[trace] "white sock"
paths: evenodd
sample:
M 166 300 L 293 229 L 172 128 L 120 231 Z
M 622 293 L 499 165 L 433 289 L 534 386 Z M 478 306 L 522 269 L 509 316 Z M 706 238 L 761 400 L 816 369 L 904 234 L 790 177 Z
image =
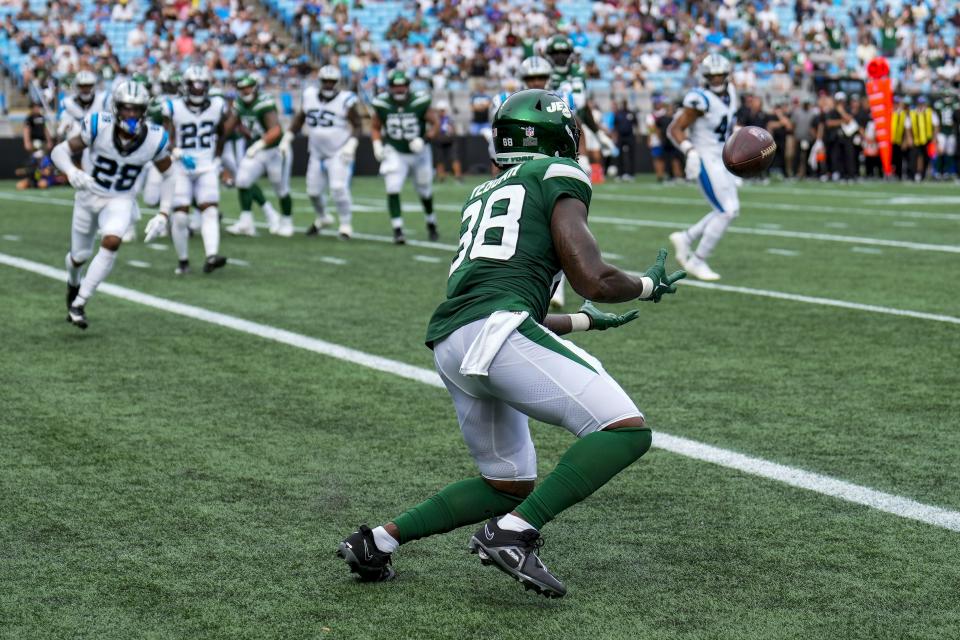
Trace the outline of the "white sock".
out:
M 531 529 L 535 529 L 532 525 L 521 518 L 510 513 L 509 513 L 498 520 L 498 526 L 501 528 L 506 530 L 519 532 Z
M 186 212 L 176 211 L 172 214 L 171 225 L 171 238 L 179 260 L 183 261 L 188 259 L 189 240 L 189 217 Z
M 202 224 L 202 220 L 201 213 L 197 208 L 191 209 L 189 222 L 192 229 L 196 229 L 200 228 Z
M 351 224 L 352 220 L 352 199 L 349 191 L 345 190 L 342 194 L 335 192 L 334 197 L 340 224 Z
M 403 221 L 402 217 L 399 217 L 395 218 L 391 218 L 391 222 L 393 229 L 402 229 L 403 227 Z
M 425 217 L 425 223 L 435 225 L 437 220 L 436 215 L 434 214 L 426 214 Z
M 685 231 L 688 242 L 692 243 L 698 240 L 703 234 L 708 223 L 715 215 L 719 215 L 719 212 L 711 211 L 704 216 L 696 223 Z
M 719 214 L 712 217 L 707 224 L 700 241 L 694 253 L 694 255 L 702 260 L 706 260 L 710 256 L 726 229 L 733 220 L 733 216 L 725 214 Z
M 270 202 L 265 202 L 262 208 L 265 214 L 268 219 L 275 219 L 279 218 L 279 214 Z
M 111 272 L 118 252 L 101 247 L 91 262 L 84 277 L 81 282 L 79 294 L 75 300 L 73 305 L 80 306 L 85 305 L 97 288 L 106 278 Z
M 218 254 L 220 241 L 220 233 L 219 212 L 217 206 L 211 206 L 202 211 L 201 233 L 206 257 L 213 256 Z
M 239 218 L 238 222 L 244 226 L 248 226 L 253 227 L 254 225 L 253 215 L 251 211 L 242 211 Z
M 67 283 L 72 286 L 77 286 L 80 282 L 80 273 L 84 265 L 76 266 L 73 261 L 71 252 L 68 251 L 65 258 L 65 264 L 68 276 Z
M 392 553 L 398 548 L 400 543 L 381 526 L 378 526 L 371 531 L 373 535 L 376 547 L 382 552 L 387 553 Z

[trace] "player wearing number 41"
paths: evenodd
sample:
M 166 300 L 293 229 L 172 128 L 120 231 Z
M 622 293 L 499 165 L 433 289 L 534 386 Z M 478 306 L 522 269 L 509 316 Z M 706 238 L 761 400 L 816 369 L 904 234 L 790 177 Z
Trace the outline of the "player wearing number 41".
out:
M 668 127 L 667 133 L 674 145 L 686 155 L 686 178 L 698 182 L 711 208 L 701 220 L 686 230 L 672 233 L 670 237 L 678 262 L 692 275 L 702 280 L 713 281 L 721 278 L 706 262 L 732 220 L 737 217 L 740 208 L 736 178 L 723 166 L 722 155 L 724 144 L 734 127 L 734 115 L 738 108 L 737 94 L 729 79 L 731 64 L 726 58 L 716 53 L 706 56 L 700 65 L 699 71 L 704 83 L 704 88 L 694 89 L 687 93 L 682 102 L 683 108 Z M 692 250 L 693 243 L 698 242 L 696 248 Z
M 394 243 L 405 244 L 400 196 L 400 192 L 408 174 L 412 172 L 415 186 L 423 206 L 429 239 L 434 242 L 439 238 L 436 226 L 432 194 L 433 169 L 432 150 L 425 140 L 435 138 L 439 122 L 431 107 L 431 97 L 423 92 L 410 93 L 410 81 L 405 72 L 395 69 L 388 77 L 388 91 L 380 94 L 370 103 L 374 111 L 371 122 L 371 133 L 374 155 L 380 163 L 379 173 L 384 177 L 389 211 L 394 234 Z
M 211 77 L 205 66 L 193 65 L 186 70 L 183 77 L 183 96 L 167 100 L 164 115 L 164 123 L 172 137 L 171 157 L 176 161 L 174 167 L 175 179 L 174 210 L 170 224 L 170 232 L 179 262 L 175 273 L 181 276 L 189 272 L 189 208 L 194 201 L 201 213 L 201 233 L 205 254 L 204 272 L 209 273 L 225 265 L 228 260 L 219 254 L 220 237 L 219 204 L 220 160 L 225 140 L 225 132 L 233 129 L 235 121 L 222 96 L 209 96 Z
M 95 112 L 84 117 L 78 133 L 56 146 L 51 155 L 52 160 L 76 190 L 72 222 L 71 247 L 65 258 L 67 273 L 67 320 L 82 329 L 88 326 L 85 306 L 97 288 L 112 270 L 123 234 L 131 223 L 137 208 L 135 188 L 142 169 L 152 162 L 163 175 L 160 205 L 161 212 L 169 211 L 174 189 L 174 179 L 169 152 L 168 134 L 163 127 L 144 121 L 150 94 L 144 86 L 131 80 L 117 85 L 113 92 L 113 113 Z M 163 231 L 166 225 L 166 215 L 159 213 L 147 226 L 147 242 Z M 93 252 L 93 246 L 98 229 L 102 236 L 101 245 L 81 280 L 81 270 Z M 73 164 L 71 157 L 89 148 L 80 170 Z
M 316 215 L 315 223 L 307 230 L 307 235 L 316 235 L 324 227 L 334 224 L 334 218 L 325 209 L 325 191 L 328 186 L 339 215 L 339 236 L 343 239 L 348 239 L 352 236 L 351 211 L 352 205 L 349 187 L 358 141 L 355 134 L 360 131 L 361 121 L 357 106 L 357 98 L 354 93 L 339 89 L 341 74 L 335 66 L 328 65 L 321 68 L 319 72 L 320 86 L 308 86 L 303 91 L 300 109 L 295 115 L 288 132 L 284 134 L 284 142 L 289 145 L 295 135 L 305 126 L 307 130 L 309 157 L 306 179 L 307 193 L 313 204 Z
M 543 525 L 587 497 L 648 451 L 652 435 L 636 405 L 595 357 L 559 336 L 573 331 L 613 329 L 636 318 L 636 310 L 620 316 L 601 312 L 588 303 L 574 315 L 547 315 L 551 290 L 562 268 L 576 292 L 597 302 L 656 301 L 677 290 L 674 283 L 685 275 L 681 270 L 667 277 L 664 266 L 666 251 L 661 249 L 655 264 L 641 277 L 634 277 L 605 262 L 586 221 L 592 194 L 590 179 L 576 162 L 580 130 L 567 104 L 553 93 L 532 89 L 513 94 L 505 101 L 494 120 L 496 159 L 504 173 L 474 189 L 462 211 L 461 240 L 449 272 L 445 301 L 435 311 L 427 329 L 427 344 L 433 349 L 436 367 L 453 400 L 463 437 L 480 475 L 456 482 L 382 526 L 371 529 L 364 525 L 342 542 L 337 551 L 362 581 L 384 581 L 394 576 L 390 555 L 403 543 L 487 520 L 468 543 L 484 564 L 491 564 L 546 597 L 562 597 L 567 589 L 538 558 Z M 578 439 L 563 455 L 556 469 L 536 489 L 537 462 L 527 417 L 563 427 Z

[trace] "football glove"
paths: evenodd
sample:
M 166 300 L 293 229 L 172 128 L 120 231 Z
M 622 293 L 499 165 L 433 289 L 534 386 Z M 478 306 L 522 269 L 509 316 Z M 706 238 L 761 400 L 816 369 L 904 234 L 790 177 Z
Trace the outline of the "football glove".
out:
M 588 330 L 604 330 L 621 326 L 637 318 L 640 311 L 635 309 L 621 315 L 602 312 L 589 301 L 585 301 L 579 310 L 579 312 L 587 315 L 590 320 L 590 326 Z
M 340 155 L 343 161 L 347 163 L 350 163 L 354 161 L 358 144 L 358 140 L 355 136 L 351 136 L 344 145 L 340 148 Z
M 384 157 L 385 151 L 384 146 L 382 140 L 373 140 L 372 144 L 373 146 L 373 153 L 375 158 L 378 162 L 382 162 Z
M 91 175 L 81 170 L 77 169 L 69 173 L 67 177 L 70 184 L 73 188 L 79 191 L 89 190 L 96 183 Z
M 286 131 L 281 138 L 279 145 L 279 149 L 281 154 L 285 156 L 290 156 L 292 149 L 292 143 L 295 137 L 293 133 L 289 131 Z
M 245 157 L 252 159 L 263 149 L 266 147 L 262 139 L 259 139 L 248 147 L 245 153 Z
M 196 161 L 192 156 L 184 154 L 183 150 L 176 146 L 171 152 L 171 157 L 176 161 L 180 161 L 186 169 L 191 171 L 196 169 Z
M 409 145 L 410 151 L 415 154 L 420 153 L 424 149 L 425 143 L 423 139 L 419 136 L 409 141 Z
M 699 154 L 695 149 L 691 149 L 686 153 L 685 168 L 685 176 L 687 180 L 694 181 L 698 181 L 701 170 L 701 159 Z
M 158 213 L 147 223 L 145 230 L 144 243 L 151 243 L 156 238 L 167 236 L 167 228 L 168 218 L 166 214 Z
M 644 276 L 650 278 L 653 282 L 653 289 L 649 297 L 639 298 L 642 300 L 651 300 L 655 303 L 659 302 L 663 295 L 676 293 L 676 282 L 686 277 L 686 271 L 682 270 L 678 270 L 667 276 L 665 270 L 665 261 L 668 254 L 666 249 L 660 248 L 655 264 L 650 267 L 645 271 Z

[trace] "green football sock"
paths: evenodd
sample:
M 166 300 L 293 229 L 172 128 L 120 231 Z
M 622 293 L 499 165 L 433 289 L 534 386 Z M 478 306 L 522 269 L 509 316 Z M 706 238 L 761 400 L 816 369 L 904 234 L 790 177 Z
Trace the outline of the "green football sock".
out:
M 566 451 L 555 469 L 515 510 L 535 528 L 540 529 L 564 510 L 583 500 L 644 454 L 650 447 L 652 436 L 650 428 L 628 428 L 595 432 L 577 441 Z
M 404 543 L 428 536 L 446 532 L 465 525 L 481 522 L 496 516 L 508 513 L 520 504 L 521 498 L 496 490 L 480 477 L 460 481 L 446 486 L 442 490 L 425 501 L 411 508 L 393 521 L 400 533 L 400 542 Z
M 421 198 L 421 201 L 425 215 L 429 216 L 433 214 L 433 200 L 432 195 L 431 197 Z
M 238 191 L 241 211 L 250 211 L 252 207 L 253 198 L 251 194 L 251 189 L 247 189 L 240 188 Z
M 288 194 L 280 198 L 281 211 L 282 215 L 288 217 L 292 215 L 293 206 L 292 201 L 292 196 Z
M 249 189 L 249 191 L 252 197 L 252 201 L 257 203 L 261 207 L 266 203 L 266 199 L 261 189 L 258 184 L 254 183 Z
M 390 217 L 394 219 L 400 218 L 402 214 L 400 198 L 400 194 L 388 194 L 387 199 L 388 209 Z

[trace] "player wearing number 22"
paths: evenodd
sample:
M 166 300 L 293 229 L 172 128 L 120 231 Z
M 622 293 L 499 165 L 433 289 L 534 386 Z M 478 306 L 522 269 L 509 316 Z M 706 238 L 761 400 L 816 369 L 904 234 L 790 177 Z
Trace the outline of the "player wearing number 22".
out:
M 724 144 L 734 128 L 734 115 L 739 107 L 735 87 L 728 81 L 732 66 L 727 59 L 715 53 L 704 58 L 699 69 L 704 87 L 691 90 L 683 99 L 683 109 L 668 127 L 667 132 L 674 145 L 686 154 L 685 172 L 687 179 L 698 182 L 711 208 L 701 220 L 689 228 L 669 235 L 678 261 L 692 276 L 705 281 L 719 280 L 720 276 L 706 262 L 728 226 L 738 214 L 740 209 L 736 178 L 723 166 L 722 155 Z M 693 243 L 698 242 L 696 248 L 692 249 Z
M 575 118 L 562 98 L 545 90 L 531 89 L 516 93 L 505 100 L 492 125 L 497 162 L 504 173 L 474 189 L 462 210 L 461 239 L 450 270 L 445 299 L 428 323 L 427 343 L 433 350 L 437 369 L 453 400 L 465 443 L 478 468 L 479 476 L 456 482 L 387 523 L 372 529 L 363 525 L 340 544 L 338 552 L 362 581 L 381 581 L 394 577 L 390 555 L 403 543 L 487 520 L 468 542 L 483 564 L 493 565 L 546 597 L 562 597 L 567 587 L 540 561 L 541 529 L 565 509 L 579 503 L 644 454 L 651 444 L 651 433 L 636 405 L 594 356 L 559 336 L 573 331 L 613 329 L 636 318 L 637 309 L 622 315 L 603 313 L 588 302 L 574 315 L 547 315 L 550 296 L 562 269 L 576 292 L 595 302 L 656 301 L 677 290 L 675 284 L 685 273 L 664 274 L 665 249 L 642 277 L 634 277 L 604 262 L 586 221 L 592 194 L 590 179 L 576 162 L 579 136 Z M 535 488 L 537 462 L 527 417 L 563 427 L 578 439 L 564 454 L 554 472 Z
M 201 212 L 201 232 L 205 254 L 204 272 L 208 273 L 225 265 L 228 260 L 219 254 L 220 237 L 219 204 L 220 157 L 225 143 L 224 133 L 226 128 L 232 129 L 236 116 L 230 115 L 223 96 L 210 96 L 211 77 L 206 67 L 195 65 L 187 68 L 183 78 L 183 96 L 168 100 L 165 107 L 164 121 L 173 138 L 171 154 L 175 161 L 174 172 L 176 177 L 172 219 L 170 226 L 172 239 L 179 263 L 175 273 L 181 276 L 189 272 L 189 224 L 188 211 L 193 202 Z
M 431 108 L 430 95 L 422 92 L 410 93 L 410 81 L 405 72 L 396 69 L 388 76 L 388 91 L 380 94 L 371 102 L 374 112 L 371 124 L 371 133 L 374 155 L 380 163 L 379 173 L 384 177 L 389 211 L 393 228 L 395 244 L 405 244 L 400 196 L 400 192 L 408 174 L 412 172 L 415 187 L 423 205 L 429 239 L 435 242 L 438 238 L 432 195 L 433 168 L 432 151 L 425 138 L 431 139 L 435 137 L 438 125 L 437 117 Z
M 84 307 L 98 287 L 112 270 L 122 237 L 137 212 L 136 187 L 141 171 L 150 163 L 154 164 L 163 177 L 159 207 L 162 212 L 169 212 L 174 188 L 174 176 L 171 170 L 170 146 L 167 131 L 159 125 L 147 123 L 145 119 L 149 96 L 147 89 L 137 82 L 127 81 L 121 83 L 113 90 L 113 113 L 95 112 L 83 117 L 79 132 L 55 147 L 51 155 L 52 160 L 76 190 L 71 233 L 71 247 L 66 256 L 68 321 L 84 330 L 88 324 Z M 153 239 L 166 225 L 166 215 L 160 213 L 147 225 L 147 240 Z M 91 258 L 98 229 L 102 236 L 100 248 L 81 279 L 82 266 Z M 70 158 L 88 148 L 90 154 L 84 154 L 83 167 L 78 169 Z

